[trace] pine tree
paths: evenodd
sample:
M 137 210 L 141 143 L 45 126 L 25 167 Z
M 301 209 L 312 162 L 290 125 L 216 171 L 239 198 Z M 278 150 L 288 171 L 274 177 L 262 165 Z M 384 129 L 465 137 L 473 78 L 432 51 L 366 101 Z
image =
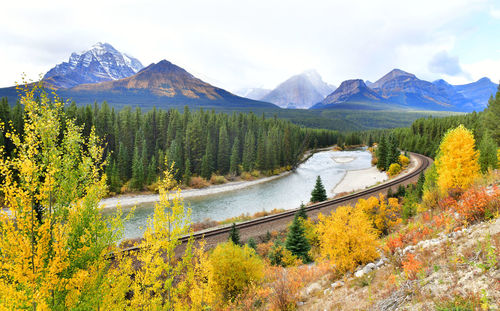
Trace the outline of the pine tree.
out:
M 137 190 L 142 190 L 143 186 L 144 186 L 144 169 L 142 157 L 141 157 L 139 152 L 139 148 L 135 148 L 132 163 L 132 187 Z
M 252 238 L 250 238 L 247 243 L 249 245 L 247 246 L 255 250 L 257 249 L 257 245 L 256 241 Z
M 189 185 L 191 180 L 191 171 L 189 158 L 186 160 L 185 171 L 183 175 L 183 182 L 185 185 Z
M 491 97 L 488 103 L 488 107 L 484 112 L 484 117 L 485 121 L 484 123 L 487 129 L 489 130 L 492 137 L 495 141 L 497 145 L 500 145 L 500 84 L 499 86 L 496 95 Z
M 311 247 L 305 235 L 305 230 L 301 218 L 297 212 L 293 221 L 288 231 L 286 242 L 286 248 L 294 255 L 301 259 L 304 264 L 310 261 L 309 252 Z
M 305 220 L 305 219 L 309 219 L 308 218 L 306 211 L 305 206 L 302 202 L 300 206 L 300 207 L 296 214 L 301 218 Z
M 239 245 L 241 244 L 240 239 L 239 230 L 236 226 L 235 223 L 233 223 L 230 231 L 228 240 L 233 242 L 235 245 Z
M 236 137 L 233 145 L 230 160 L 230 168 L 229 172 L 234 175 L 237 175 L 238 173 L 239 157 L 239 141 L 238 137 Z
M 245 171 L 250 171 L 254 168 L 253 167 L 255 160 L 254 156 L 255 146 L 255 141 L 253 133 L 249 131 L 246 132 L 243 153 L 243 163 L 242 163 L 244 172 Z
M 149 185 L 156 181 L 157 173 L 157 164 L 155 156 L 152 156 L 150 163 L 148 167 L 146 179 L 146 183 Z
M 397 147 L 397 142 L 395 136 L 391 134 L 387 140 L 387 156 L 385 166 L 385 171 L 386 169 L 387 171 L 391 164 L 396 163 L 398 163 L 398 160 L 400 153 Z
M 479 156 L 479 162 L 482 172 L 484 173 L 488 171 L 488 169 L 496 169 L 498 164 L 497 155 L 497 146 L 487 130 L 483 135 L 479 148 L 480 155 Z
M 320 176 L 317 176 L 315 187 L 312 192 L 310 201 L 313 203 L 317 202 L 321 202 L 327 200 L 326 190 L 325 189 L 322 183 Z
M 217 157 L 217 167 L 218 171 L 222 174 L 226 174 L 229 170 L 230 160 L 229 162 L 230 152 L 230 147 L 228 135 L 226 125 L 224 124 L 221 128 L 219 134 L 219 141 Z
M 424 185 L 425 181 L 425 176 L 424 172 L 421 172 L 419 178 L 417 182 L 416 189 L 417 196 L 421 199 L 423 194 Z
M 387 140 L 385 136 L 382 136 L 376 150 L 377 164 L 377 168 L 381 170 L 386 170 L 386 165 L 388 157 L 388 149 Z

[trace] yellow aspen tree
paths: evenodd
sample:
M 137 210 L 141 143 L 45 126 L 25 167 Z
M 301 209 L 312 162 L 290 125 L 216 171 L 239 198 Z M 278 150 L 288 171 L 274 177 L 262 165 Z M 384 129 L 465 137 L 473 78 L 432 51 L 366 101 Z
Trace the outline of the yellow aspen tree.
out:
M 190 228 L 190 218 L 191 212 L 189 208 L 185 208 L 180 194 L 180 190 L 175 184 L 173 164 L 169 167 L 165 161 L 167 168 L 159 186 L 160 201 L 155 205 L 153 217 L 148 220 L 148 224 L 143 238 L 139 245 L 140 249 L 136 258 L 139 268 L 133 270 L 134 275 L 130 289 L 133 293 L 130 302 L 130 309 L 135 310 L 182 310 L 190 308 L 183 299 L 189 295 L 191 280 L 183 276 L 192 276 L 193 243 L 192 232 Z M 181 258 L 176 258 L 176 248 L 182 244 L 181 237 L 190 235 L 188 242 L 183 246 L 184 250 Z
M 121 218 L 118 214 L 111 224 L 104 220 L 99 212 L 98 204 L 105 192 L 105 176 L 101 175 L 102 167 L 102 150 L 99 140 L 92 131 L 89 139 L 86 143 L 81 136 L 81 129 L 74 124 L 72 120 L 67 120 L 63 131 L 60 121 L 64 119 L 63 104 L 59 99 L 51 100 L 38 84 L 22 89 L 21 103 L 24 107 L 24 126 L 22 135 L 10 130 L 5 135 L 15 147 L 12 155 L 7 155 L 0 149 L 0 190 L 4 207 L 0 213 L 0 309 L 63 310 L 78 308 L 83 309 L 99 308 L 102 298 L 100 289 L 108 263 L 105 257 L 120 231 L 115 229 Z
M 382 234 L 388 234 L 391 229 L 402 221 L 401 217 L 401 207 L 399 203 L 397 198 L 389 198 L 386 203 L 385 195 L 379 193 L 379 198 L 373 196 L 366 199 L 360 199 L 356 204 L 356 208 L 364 211 L 368 216 L 374 228 L 375 228 Z
M 320 253 L 322 258 L 330 261 L 339 272 L 351 271 L 355 269 L 357 265 L 369 262 L 375 259 L 379 256 L 377 250 L 379 243 L 377 239 L 378 235 L 377 231 L 373 226 L 367 214 L 361 209 L 355 208 L 348 206 L 340 206 L 328 216 L 319 214 L 317 228 L 320 244 Z
M 214 306 L 222 308 L 226 303 L 235 299 L 246 290 L 252 286 L 260 285 L 264 277 L 264 262 L 257 255 L 254 250 L 246 245 L 242 246 L 236 245 L 231 242 L 227 242 L 218 245 L 209 256 L 209 267 L 208 284 L 212 291 L 214 300 L 211 302 Z
M 464 127 L 463 125 L 459 125 L 458 127 L 447 132 L 441 142 L 436 160 L 437 180 L 437 185 L 439 190 L 442 195 L 446 194 L 449 189 L 454 188 L 460 188 L 465 189 L 471 185 L 480 174 L 480 167 L 478 163 L 479 154 L 475 147 L 475 140 L 472 132 Z

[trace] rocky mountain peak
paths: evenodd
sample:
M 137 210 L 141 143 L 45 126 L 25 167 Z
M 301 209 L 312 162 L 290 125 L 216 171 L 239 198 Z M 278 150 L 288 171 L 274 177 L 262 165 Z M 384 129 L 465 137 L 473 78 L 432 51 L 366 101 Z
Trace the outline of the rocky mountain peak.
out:
M 96 83 L 107 81 L 116 80 L 128 77 L 136 73 L 143 68 L 141 62 L 135 58 L 120 52 L 114 48 L 111 44 L 107 43 L 98 42 L 89 49 L 79 53 L 73 52 L 68 61 L 57 65 L 45 74 L 44 79 L 48 83 L 55 88 L 70 88 L 81 84 Z

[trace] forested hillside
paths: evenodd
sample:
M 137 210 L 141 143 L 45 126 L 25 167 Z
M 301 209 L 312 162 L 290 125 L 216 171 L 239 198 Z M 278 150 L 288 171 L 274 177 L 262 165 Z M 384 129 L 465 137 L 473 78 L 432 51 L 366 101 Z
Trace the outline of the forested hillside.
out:
M 105 158 L 107 162 L 106 169 L 111 192 L 119 192 L 121 187 L 127 183 L 127 189 L 142 190 L 148 185 L 155 183 L 160 172 L 164 171 L 166 158 L 168 165 L 174 163 L 175 179 L 188 185 L 192 176 L 199 176 L 209 180 L 213 174 L 235 176 L 244 172 L 259 172 L 265 174 L 274 174 L 277 169 L 294 166 L 307 149 L 331 145 L 337 142 L 338 132 L 329 130 L 309 129 L 275 118 L 266 118 L 252 114 L 235 113 L 231 114 L 210 112 L 202 110 L 192 111 L 186 107 L 182 113 L 174 109 L 168 111 L 153 109 L 144 114 L 139 108 L 132 110 L 129 106 L 117 112 L 106 104 L 90 106 L 78 106 L 73 103 L 65 107 L 65 113 L 60 115 L 61 131 L 65 128 L 66 120 L 74 118 L 76 125 L 83 127 L 83 136 L 88 138 L 94 126 L 97 135 L 103 140 Z M 2 122 L 20 134 L 23 130 L 23 109 L 20 104 L 10 107 L 7 100 L 3 99 L 0 106 Z M 13 149 L 12 143 L 0 135 L 0 143 L 5 144 L 7 154 L 11 154 Z
M 472 131 L 476 140 L 477 144 L 480 149 L 493 145 L 500 146 L 500 90 L 495 96 L 491 98 L 485 111 L 478 113 L 475 112 L 467 114 L 436 118 L 431 117 L 418 119 L 413 122 L 410 127 L 387 130 L 382 130 L 368 131 L 357 133 L 345 134 L 347 145 L 351 142 L 358 143 L 379 142 L 385 137 L 395 136 L 400 149 L 415 152 L 429 156 L 435 157 L 441 140 L 445 134 L 449 129 L 454 128 L 461 124 Z

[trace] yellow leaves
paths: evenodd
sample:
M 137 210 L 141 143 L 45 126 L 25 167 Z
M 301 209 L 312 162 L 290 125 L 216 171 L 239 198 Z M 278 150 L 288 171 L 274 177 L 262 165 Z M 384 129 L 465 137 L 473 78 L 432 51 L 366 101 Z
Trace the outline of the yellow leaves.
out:
M 389 167 L 387 174 L 391 177 L 395 176 L 401 172 L 401 168 L 400 164 L 396 163 L 392 163 Z
M 387 203 L 384 196 L 385 195 L 380 194 L 378 199 L 375 197 L 371 197 L 367 199 L 359 199 L 356 205 L 356 209 L 363 210 L 368 216 L 374 227 L 381 233 L 387 234 L 391 229 L 402 221 L 400 217 L 401 211 L 401 207 L 397 198 L 389 198 Z
M 209 287 L 214 293 L 215 300 L 213 303 L 228 301 L 235 298 L 252 284 L 259 284 L 262 280 L 264 276 L 264 262 L 256 255 L 254 250 L 245 245 L 241 247 L 230 242 L 226 242 L 218 245 L 213 251 L 209 258 L 209 272 L 208 281 Z
M 410 163 L 410 160 L 405 155 L 401 154 L 400 156 L 399 154 L 398 160 L 399 164 L 404 168 Z
M 319 215 L 318 232 L 320 243 L 320 252 L 323 259 L 328 259 L 334 264 L 336 269 L 341 272 L 348 271 L 352 271 L 358 264 L 369 262 L 378 257 L 377 247 L 379 246 L 377 231 L 373 228 L 370 220 L 366 213 L 360 208 L 355 208 L 348 206 L 341 206 L 329 216 Z
M 475 140 L 471 131 L 461 125 L 456 128 L 448 131 L 442 140 L 436 162 L 437 178 L 437 185 L 441 193 L 444 194 L 451 188 L 460 188 L 465 189 L 473 183 L 479 175 L 480 168 L 478 162 L 479 153 L 475 150 Z
M 100 177 L 102 150 L 96 137 L 91 145 L 84 142 L 79 128 L 68 121 L 65 132 L 61 134 L 62 104 L 57 98 L 52 102 L 40 88 L 29 86 L 20 101 L 24 104 L 24 127 L 22 136 L 12 131 L 6 134 L 14 145 L 14 157 L 6 157 L 1 149 L 0 162 L 0 190 L 3 195 L 5 210 L 0 211 L 0 298 L 0 309 L 18 309 L 31 308 L 35 303 L 38 310 L 51 309 L 66 305 L 68 310 L 77 305 L 83 309 L 94 307 L 94 302 L 99 300 L 102 294 L 99 288 L 107 262 L 104 255 L 116 237 L 113 233 L 120 224 L 115 221 L 109 227 L 99 214 L 97 206 L 105 191 L 105 180 Z M 36 101 L 35 94 L 41 98 Z

